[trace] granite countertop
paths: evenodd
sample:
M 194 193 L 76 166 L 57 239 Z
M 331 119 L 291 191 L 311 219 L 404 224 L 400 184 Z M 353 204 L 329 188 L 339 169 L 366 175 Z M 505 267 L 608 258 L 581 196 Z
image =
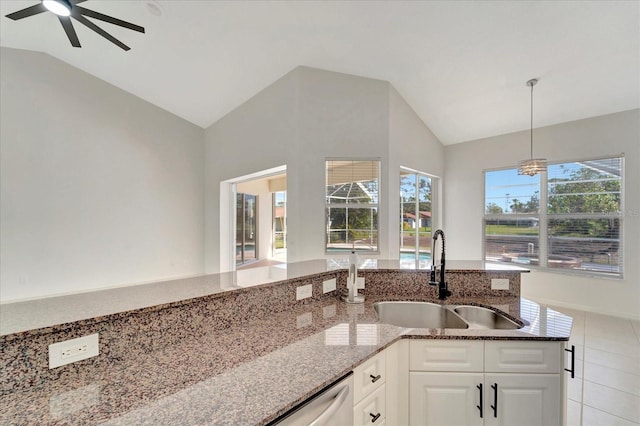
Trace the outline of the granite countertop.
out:
M 114 288 L 89 292 L 10 303 L 0 304 L 0 336 L 59 325 L 118 313 L 159 306 L 259 285 L 346 269 L 349 265 L 347 258 L 332 258 L 253 268 L 231 272 L 190 277 Z M 431 265 L 427 262 L 404 261 L 362 258 L 359 262 L 358 268 L 365 271 L 386 270 L 430 270 Z M 494 264 L 481 261 L 448 261 L 447 272 L 464 271 L 494 271 L 520 273 L 529 271 L 520 267 L 502 264 Z
M 402 338 L 568 340 L 572 324 L 571 318 L 525 299 L 510 300 L 477 298 L 468 302 L 500 308 L 523 319 L 528 325 L 518 330 L 502 331 L 490 330 L 408 329 L 378 322 L 373 307 L 373 302 L 390 298 L 370 296 L 363 305 L 347 305 L 334 298 L 319 300 L 258 320 L 232 326 L 223 332 L 202 330 L 198 336 L 188 336 L 170 345 L 164 345 L 161 341 L 146 348 L 131 348 L 132 356 L 85 376 L 59 379 L 31 389 L 2 397 L 1 424 L 104 424 L 109 425 L 208 424 L 252 425 L 268 422 L 336 380 L 370 357 Z

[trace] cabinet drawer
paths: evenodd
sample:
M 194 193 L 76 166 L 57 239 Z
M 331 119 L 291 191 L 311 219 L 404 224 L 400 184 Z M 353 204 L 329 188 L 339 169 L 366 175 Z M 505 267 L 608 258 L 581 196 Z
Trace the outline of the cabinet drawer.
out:
M 468 372 L 483 372 L 484 342 L 480 341 L 420 340 L 410 340 L 410 371 L 445 371 Z
M 385 357 L 385 352 L 381 352 L 354 369 L 354 402 L 356 403 L 371 392 L 381 386 L 386 380 Z
M 562 342 L 512 341 L 508 342 L 500 341 L 487 341 L 485 344 L 485 372 L 528 373 L 559 373 L 561 370 L 562 356 Z
M 383 385 L 354 406 L 354 425 L 358 426 L 373 425 L 379 425 L 383 423 L 386 417 L 385 387 Z

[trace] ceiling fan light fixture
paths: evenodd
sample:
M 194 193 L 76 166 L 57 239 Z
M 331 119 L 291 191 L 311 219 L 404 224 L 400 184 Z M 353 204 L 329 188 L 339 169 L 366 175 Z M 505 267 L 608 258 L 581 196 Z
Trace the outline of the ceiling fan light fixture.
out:
M 524 160 L 518 162 L 518 175 L 524 175 L 533 176 L 539 173 L 546 172 L 547 170 L 547 160 L 544 158 L 533 158 L 533 86 L 539 81 L 536 79 L 531 79 L 525 84 L 529 87 L 531 87 L 531 116 L 530 139 L 530 159 Z
M 70 16 L 72 6 L 68 0 L 42 0 L 43 6 L 53 13 L 60 16 Z

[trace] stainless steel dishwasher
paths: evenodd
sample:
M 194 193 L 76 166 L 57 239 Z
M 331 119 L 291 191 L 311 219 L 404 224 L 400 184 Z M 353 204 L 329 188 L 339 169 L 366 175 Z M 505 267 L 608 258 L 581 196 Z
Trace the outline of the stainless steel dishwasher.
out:
M 269 425 L 288 426 L 351 426 L 353 423 L 353 372 L 349 374 L 297 406 Z

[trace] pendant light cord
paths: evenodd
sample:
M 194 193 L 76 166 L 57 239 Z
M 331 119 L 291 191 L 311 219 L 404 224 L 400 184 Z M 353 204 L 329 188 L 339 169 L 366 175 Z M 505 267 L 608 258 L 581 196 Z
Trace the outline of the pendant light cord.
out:
M 531 116 L 530 137 L 530 158 L 533 159 L 533 87 L 535 84 L 535 82 L 531 82 L 531 110 L 530 114 Z

